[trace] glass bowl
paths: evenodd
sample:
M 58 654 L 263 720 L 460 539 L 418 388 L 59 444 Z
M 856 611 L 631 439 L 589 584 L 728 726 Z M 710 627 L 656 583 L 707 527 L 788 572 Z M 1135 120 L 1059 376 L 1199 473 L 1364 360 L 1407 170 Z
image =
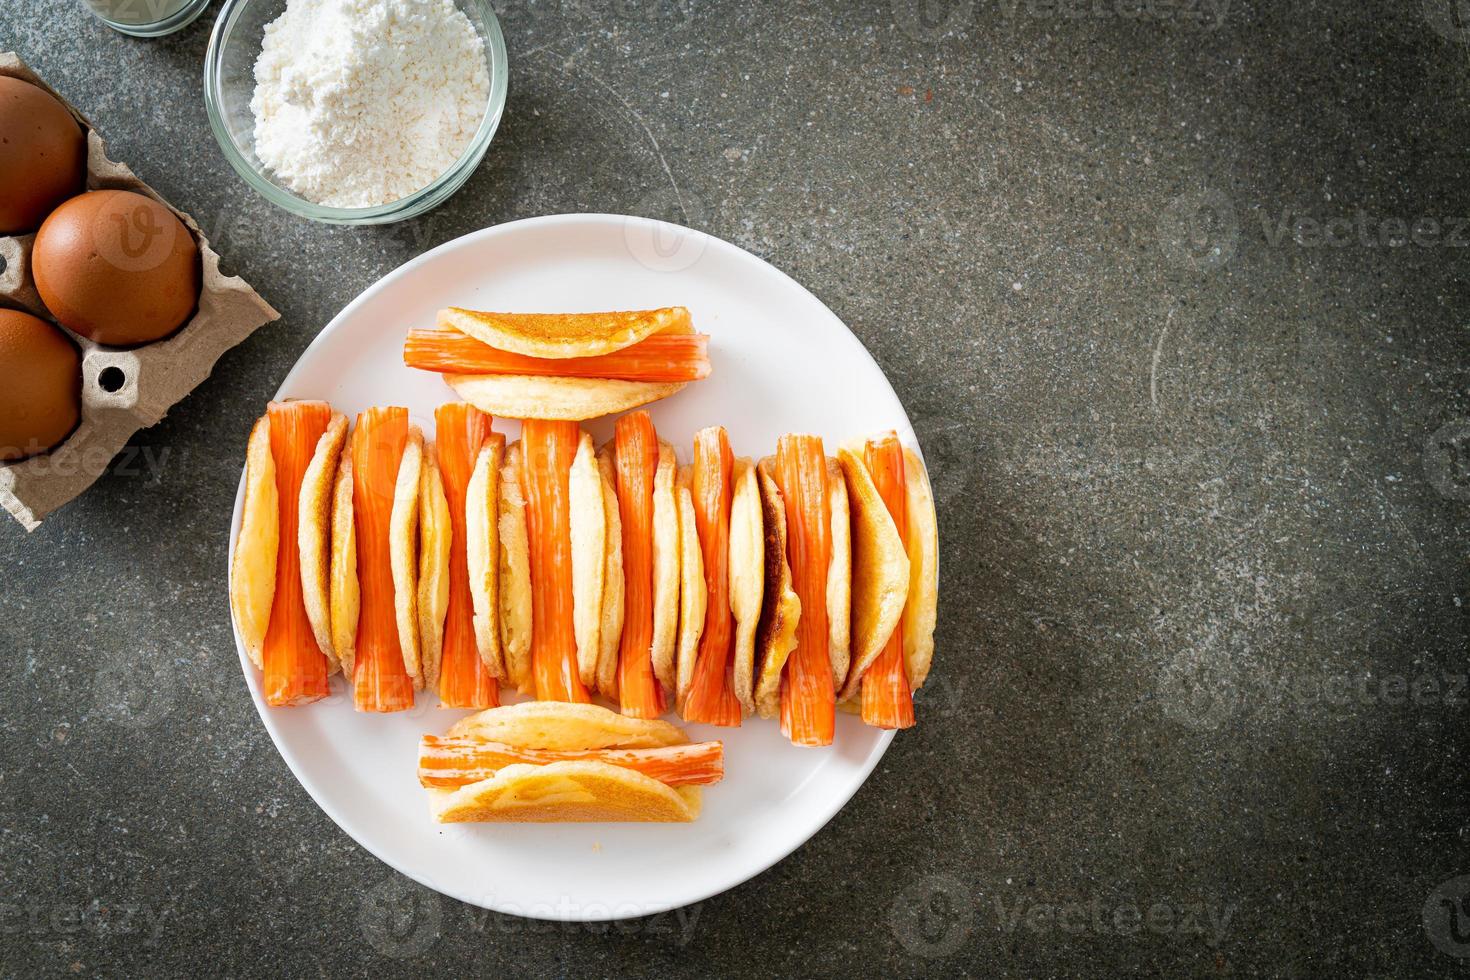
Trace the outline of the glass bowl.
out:
M 488 0 L 453 0 L 479 33 L 483 43 L 490 86 L 485 114 L 473 139 L 457 161 L 430 184 L 397 201 L 372 207 L 346 208 L 313 203 L 282 184 L 257 158 L 254 151 L 255 117 L 249 105 L 255 88 L 254 67 L 261 49 L 264 27 L 284 11 L 287 0 L 227 0 L 214 26 L 206 56 L 204 72 L 205 103 L 212 130 L 228 162 L 248 184 L 270 202 L 296 215 L 320 222 L 339 224 L 376 224 L 396 222 L 418 216 L 439 205 L 461 187 L 481 162 L 501 120 L 508 88 L 507 54 L 501 29 Z
M 180 0 L 176 3 L 160 3 L 156 0 L 88 0 L 88 6 L 92 14 L 105 24 L 118 32 L 141 38 L 161 37 L 176 32 L 189 25 L 207 9 L 212 0 Z

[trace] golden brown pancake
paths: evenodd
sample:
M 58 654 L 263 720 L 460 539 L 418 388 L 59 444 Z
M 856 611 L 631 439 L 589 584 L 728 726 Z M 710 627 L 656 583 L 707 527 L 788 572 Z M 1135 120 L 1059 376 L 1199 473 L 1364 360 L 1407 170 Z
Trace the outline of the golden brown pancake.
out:
M 841 448 L 838 456 L 847 488 L 852 516 L 852 584 L 851 589 L 853 652 L 848 676 L 840 690 L 839 701 L 856 696 L 863 675 L 882 651 L 902 617 L 909 593 L 909 563 L 900 534 L 862 458 L 853 449 Z
M 525 503 L 520 482 L 520 447 L 518 441 L 507 448 L 505 464 L 501 468 L 499 503 L 500 579 L 500 611 L 501 645 L 508 679 L 523 693 L 532 694 L 534 687 L 530 656 L 533 622 L 528 533 L 525 512 Z
M 828 649 L 835 689 L 840 690 L 846 678 L 850 664 L 851 588 L 852 564 L 850 514 L 846 488 L 840 467 L 835 458 L 827 457 L 828 510 L 831 550 L 827 580 L 827 607 L 829 634 Z
M 357 571 L 353 475 L 351 452 L 342 452 L 334 484 L 329 599 L 334 650 L 341 663 L 344 676 L 351 682 L 355 663 L 355 644 L 360 608 L 360 586 Z
M 618 698 L 617 678 L 618 656 L 624 620 L 625 579 L 623 566 L 622 529 L 609 443 L 599 452 L 598 457 L 607 532 L 606 536 L 603 609 L 599 638 L 600 647 L 597 674 L 597 690 L 614 701 Z
M 395 614 L 404 666 L 416 689 L 423 690 L 425 680 L 420 653 L 417 606 L 417 535 L 419 519 L 419 495 L 423 465 L 423 440 L 421 430 L 411 425 L 396 480 L 390 522 L 390 548 L 392 579 L 394 586 Z
M 584 432 L 580 437 L 568 478 L 573 597 L 573 626 L 577 651 L 578 671 L 583 684 L 590 688 L 595 686 L 601 650 L 600 637 L 602 623 L 606 568 L 607 526 L 602 479 L 590 435 Z
M 676 693 L 676 675 L 675 654 L 677 638 L 680 589 L 679 530 L 678 507 L 675 492 L 676 464 L 672 447 L 661 439 L 653 492 L 653 629 L 651 655 L 653 670 L 671 701 Z
M 937 519 L 930 483 L 923 463 L 914 451 L 905 448 L 906 502 L 908 521 L 907 546 L 910 569 L 909 599 L 903 623 L 905 665 L 911 689 L 919 690 L 929 673 L 934 651 L 934 631 L 937 617 L 938 545 Z
M 329 674 L 338 671 L 339 663 L 331 628 L 330 596 L 333 489 L 348 427 L 345 415 L 334 413 L 328 427 L 319 440 L 304 476 L 298 506 L 298 538 L 304 607 L 318 646 L 327 658 Z
M 452 307 L 438 312 L 438 326 L 456 329 L 500 350 L 542 358 L 587 357 L 615 352 L 658 332 L 691 332 L 689 311 L 681 306 L 652 310 L 566 314 L 481 312 Z
M 498 679 L 506 677 L 501 641 L 500 583 L 500 480 L 506 441 L 501 433 L 491 433 L 480 449 L 466 489 L 466 559 L 473 611 L 473 624 L 480 657 L 490 675 Z
M 491 415 L 510 418 L 584 421 L 620 412 L 667 397 L 682 389 L 688 382 L 656 382 L 595 378 L 517 375 L 469 375 L 445 374 L 445 380 L 463 400 Z
M 747 715 L 756 713 L 753 682 L 757 629 L 760 619 L 765 570 L 764 533 L 758 477 L 752 462 L 746 458 L 737 458 L 734 463 L 729 556 L 729 583 L 731 608 L 735 624 L 733 670 L 736 694 Z
M 449 735 L 472 736 L 518 747 L 568 751 L 573 750 L 623 748 L 653 748 L 688 743 L 688 737 L 680 728 L 666 721 L 631 718 L 597 705 L 544 701 L 531 701 L 484 710 L 461 719 L 450 728 Z
M 773 718 L 779 711 L 782 669 L 796 644 L 796 631 L 801 612 L 801 602 L 794 590 L 792 573 L 787 556 L 787 529 L 784 503 L 780 490 L 770 472 L 771 458 L 761 460 L 757 467 L 761 498 L 764 533 L 764 576 L 765 589 L 756 637 L 754 675 L 754 700 L 760 717 Z
M 431 811 L 438 822 L 689 822 L 697 818 L 701 809 L 699 787 L 690 786 L 672 787 L 635 771 L 597 761 L 559 761 L 543 765 L 515 764 L 499 770 L 493 777 L 452 790 L 429 789 Z
M 274 599 L 279 541 L 279 495 L 270 441 L 270 422 L 267 414 L 255 423 L 248 442 L 242 519 L 231 570 L 231 605 L 237 629 L 248 654 L 257 668 L 263 668 L 263 645 Z
M 680 585 L 679 621 L 676 649 L 676 705 L 680 713 L 692 681 L 695 663 L 707 612 L 708 594 L 690 484 L 691 467 L 681 467 L 676 493 L 679 528 Z
M 419 490 L 419 555 L 417 608 L 422 670 L 425 686 L 432 690 L 437 690 L 449 596 L 450 552 L 453 533 L 449 506 L 434 448 L 426 445 Z

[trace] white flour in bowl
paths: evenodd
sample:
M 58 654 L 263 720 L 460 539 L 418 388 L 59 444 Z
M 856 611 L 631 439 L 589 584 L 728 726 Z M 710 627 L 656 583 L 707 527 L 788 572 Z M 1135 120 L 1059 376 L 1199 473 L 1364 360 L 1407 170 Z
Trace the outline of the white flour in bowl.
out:
M 434 182 L 467 149 L 485 114 L 490 93 L 483 43 L 469 19 L 451 0 L 289 0 L 285 11 L 265 28 L 262 50 L 255 66 L 256 86 L 251 103 L 256 156 L 287 187 L 312 202 L 333 207 L 368 207 L 394 202 Z

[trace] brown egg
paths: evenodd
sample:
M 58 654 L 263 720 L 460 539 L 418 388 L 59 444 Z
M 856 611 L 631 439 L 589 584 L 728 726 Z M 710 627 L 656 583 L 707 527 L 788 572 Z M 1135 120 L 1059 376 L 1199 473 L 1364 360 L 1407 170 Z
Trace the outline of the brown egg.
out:
M 0 235 L 34 231 L 54 207 L 84 189 L 87 141 L 80 125 L 56 98 L 38 87 L 10 76 L 0 76 Z
M 47 308 L 63 326 L 100 344 L 127 347 L 152 342 L 173 332 L 191 318 L 200 292 L 201 275 L 198 248 L 188 229 L 168 208 L 146 196 L 126 191 L 104 190 L 78 195 L 54 210 L 37 232 L 31 261 L 36 287 Z
M 27 313 L 0 309 L 0 399 L 0 461 L 13 461 L 54 448 L 67 437 L 79 421 L 81 376 L 79 351 L 71 339 L 55 326 Z

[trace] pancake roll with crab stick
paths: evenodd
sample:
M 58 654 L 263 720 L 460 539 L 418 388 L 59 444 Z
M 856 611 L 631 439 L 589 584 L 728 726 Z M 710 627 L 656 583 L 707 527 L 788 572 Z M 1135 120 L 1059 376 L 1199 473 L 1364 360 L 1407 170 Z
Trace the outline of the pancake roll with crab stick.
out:
M 327 594 L 333 481 L 346 433 L 346 419 L 323 401 L 271 402 L 265 415 L 254 425 L 248 444 L 242 521 L 231 565 L 230 595 L 233 619 L 247 653 L 262 673 L 262 692 L 268 705 L 283 706 L 311 703 L 328 695 L 328 676 L 341 668 L 331 633 Z
M 912 694 L 925 680 L 932 660 L 937 590 L 937 523 L 927 475 L 917 454 L 901 445 L 895 432 L 888 431 L 840 450 L 839 457 L 852 501 L 854 538 L 853 624 L 854 652 L 852 669 L 839 694 L 844 710 L 857 711 L 868 725 L 892 729 L 912 727 L 915 720 Z
M 498 590 L 498 484 L 505 437 L 491 431 L 491 417 L 464 403 L 448 403 L 436 409 L 436 443 L 426 457 L 425 478 L 421 487 L 420 590 L 421 643 L 425 663 L 438 662 L 437 687 L 442 707 L 485 709 L 499 705 L 499 679 L 503 674 L 497 604 L 489 600 Z
M 529 682 L 538 700 L 589 702 L 589 684 L 595 681 L 601 646 L 607 546 L 607 525 L 602 479 L 590 439 L 575 422 L 525 419 L 519 446 L 520 489 L 525 517 L 529 602 L 531 608 Z M 514 594 L 522 589 L 513 574 L 509 586 Z
M 701 809 L 701 787 L 718 782 L 723 777 L 723 745 L 717 741 L 692 743 L 682 729 L 665 721 L 633 718 L 592 704 L 537 701 L 486 710 L 460 720 L 444 736 L 426 735 L 420 740 L 418 776 L 429 797 L 431 814 L 440 822 L 617 822 L 634 821 L 685 822 L 695 820 Z
M 656 718 L 665 711 L 677 688 L 675 653 L 679 623 L 680 575 L 679 504 L 675 489 L 675 463 L 672 448 L 660 442 L 648 413 L 639 411 L 621 417 L 616 425 L 611 454 L 622 542 L 624 613 L 618 648 L 616 682 L 619 704 L 624 714 L 640 718 Z
M 767 544 L 765 597 L 759 630 L 762 659 L 756 692 L 757 708 L 764 713 L 779 713 L 782 731 L 794 744 L 808 746 L 830 745 L 834 737 L 836 695 L 848 673 L 851 563 L 848 497 L 835 460 L 826 458 L 820 436 L 790 433 L 779 440 L 776 453 L 759 464 Z
M 413 707 L 414 691 L 437 679 L 436 651 L 426 666 L 422 658 L 422 621 L 420 615 L 420 572 L 423 564 L 419 538 L 424 492 L 443 494 L 432 474 L 426 479 L 422 433 L 410 423 L 406 407 L 377 407 L 359 414 L 336 478 L 332 524 L 333 543 L 330 578 L 331 633 L 337 639 L 358 711 L 395 712 Z M 430 565 L 437 570 L 439 549 L 447 549 L 444 537 L 446 516 L 438 499 L 431 502 Z
M 653 310 L 569 314 L 481 312 L 457 308 L 441 309 L 435 329 L 414 329 L 406 339 L 403 357 L 407 366 L 440 373 L 460 397 L 490 414 L 513 418 L 576 421 L 601 417 L 661 399 L 710 374 L 707 336 L 694 332 L 688 310 L 681 306 Z
M 681 618 L 681 642 L 679 652 L 679 713 L 685 720 L 724 726 L 740 726 L 743 710 L 737 691 L 737 638 L 733 566 L 737 561 L 754 563 L 757 552 L 748 546 L 737 549 L 732 539 L 732 514 L 735 496 L 735 459 L 724 427 L 711 427 L 696 432 L 688 483 L 694 528 L 693 554 L 682 555 L 686 574 L 698 564 L 703 574 L 703 619 L 699 633 L 685 629 Z M 688 590 L 698 594 L 701 583 L 692 583 Z M 692 603 L 686 605 L 691 616 L 697 611 Z

